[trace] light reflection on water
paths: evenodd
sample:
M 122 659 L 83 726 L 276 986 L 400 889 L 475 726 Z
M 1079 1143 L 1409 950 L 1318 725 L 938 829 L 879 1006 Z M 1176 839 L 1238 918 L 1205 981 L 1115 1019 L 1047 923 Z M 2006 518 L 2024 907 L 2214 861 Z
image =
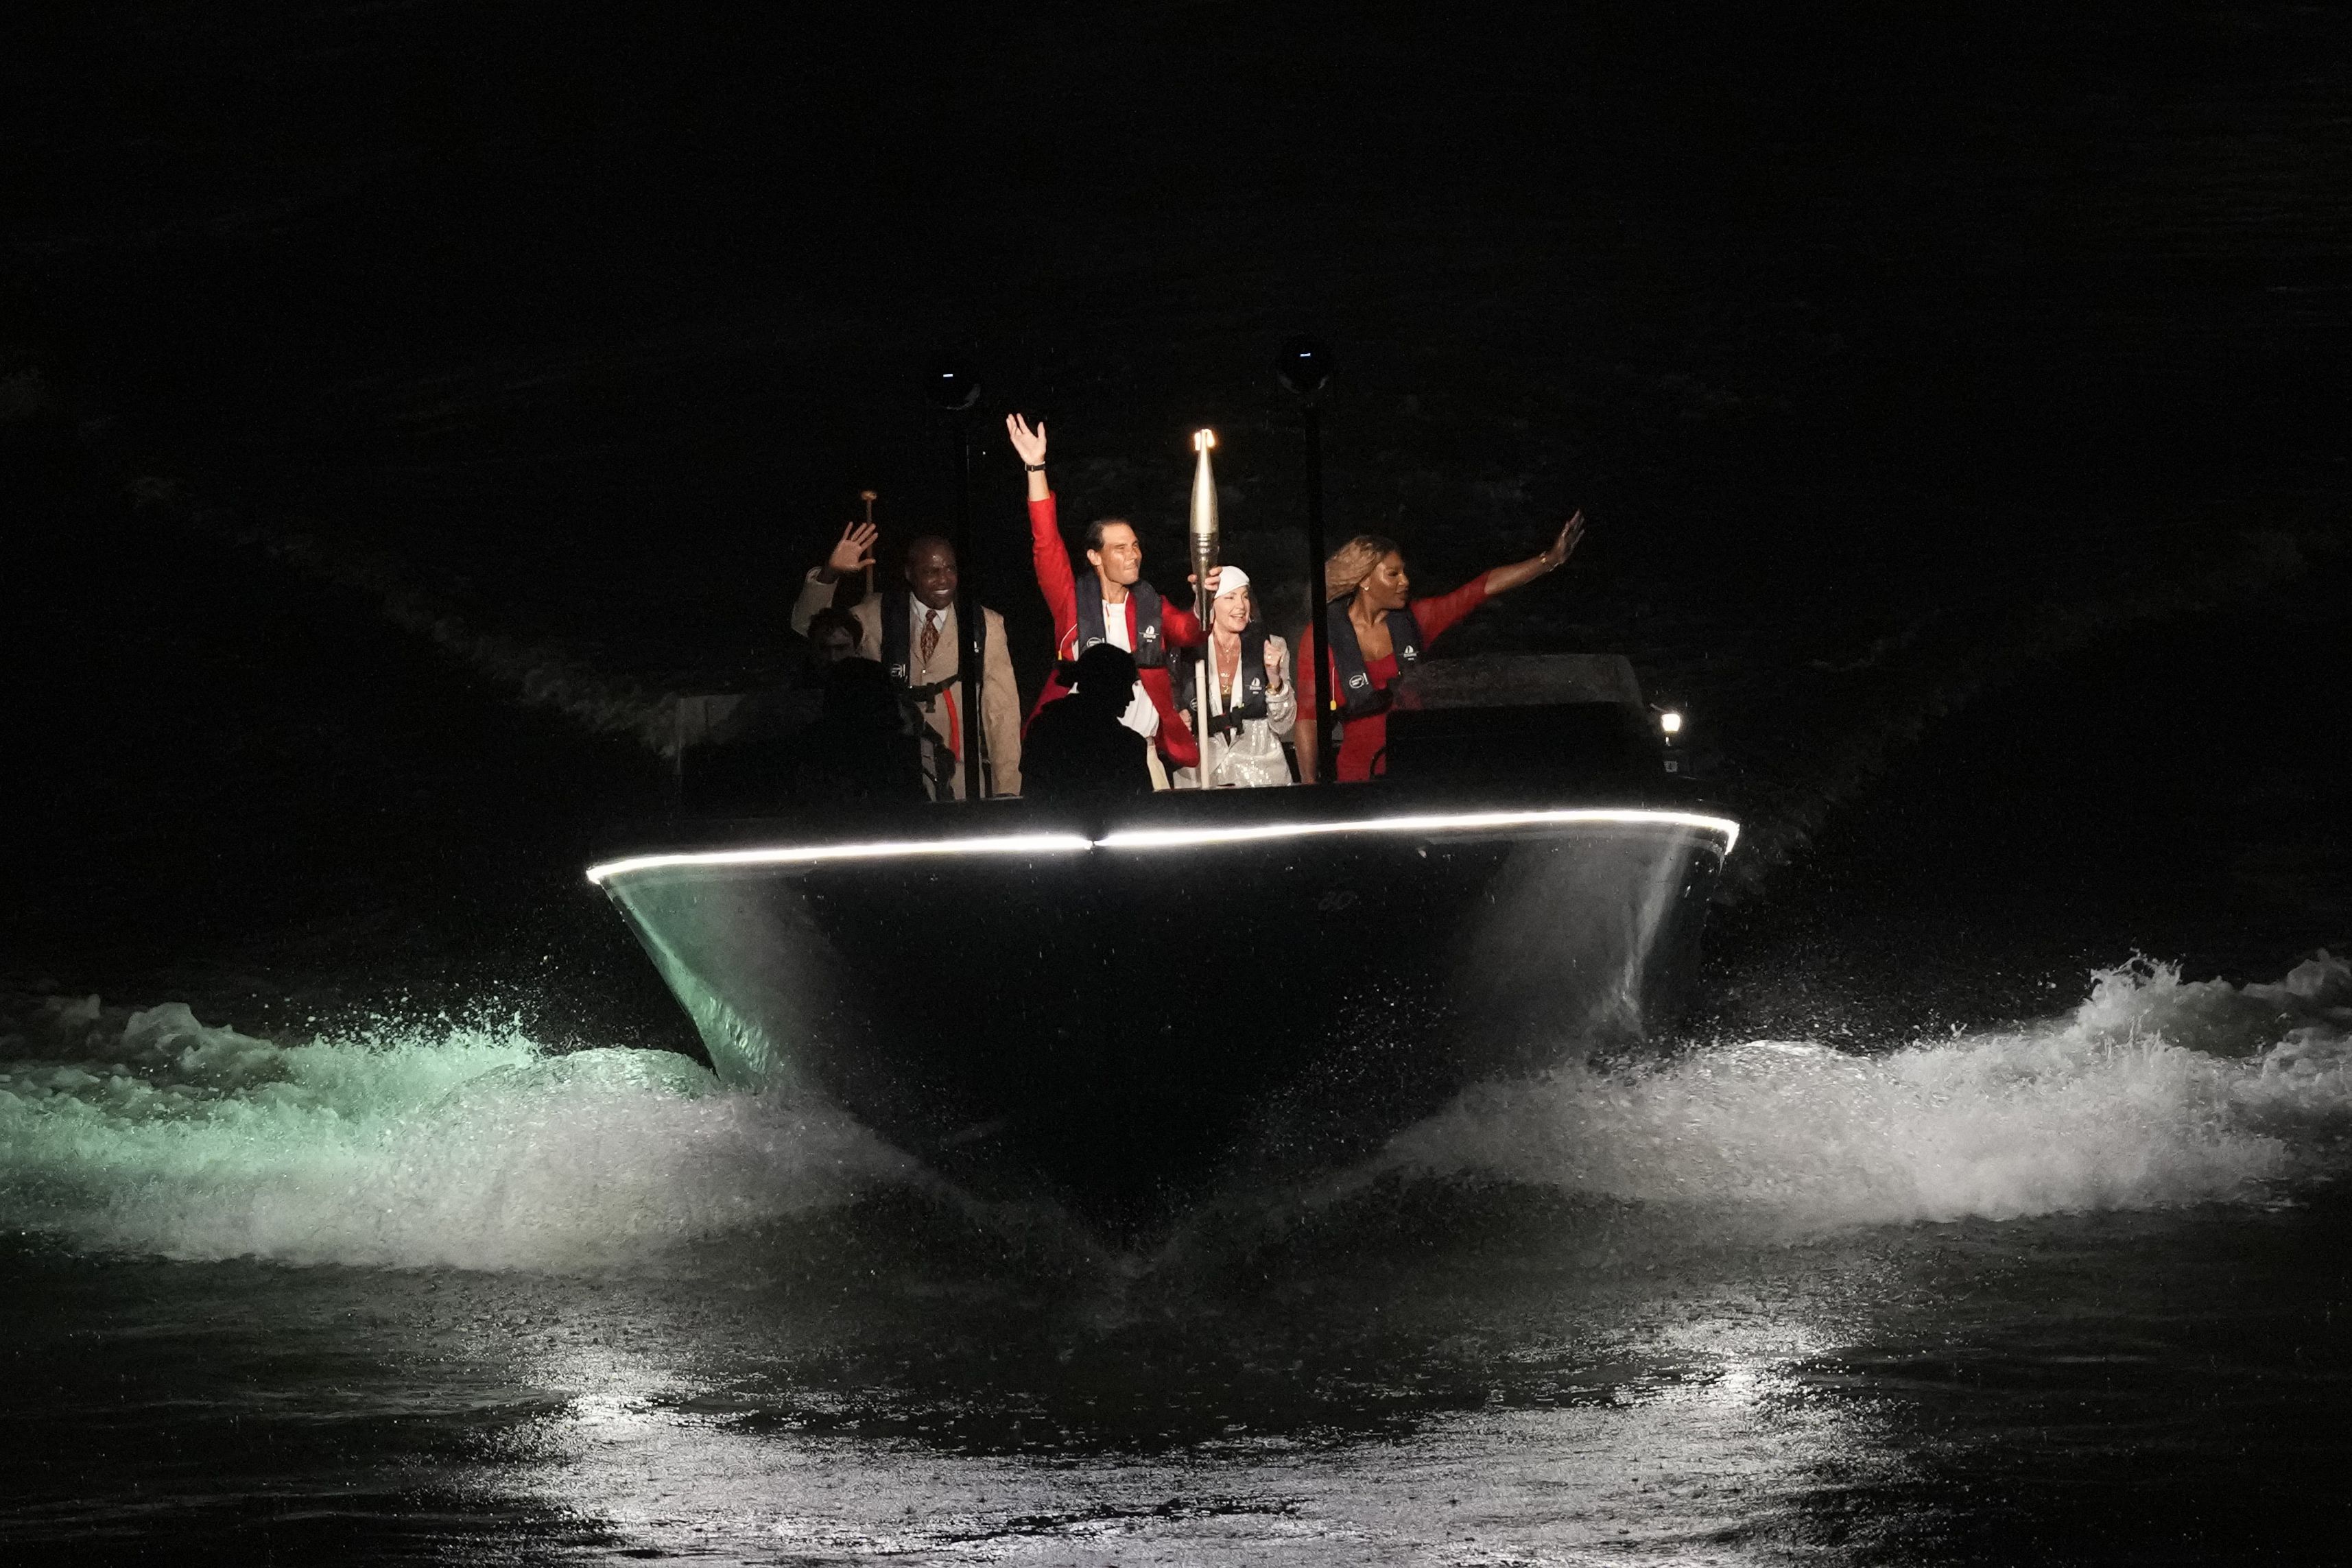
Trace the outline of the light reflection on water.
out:
M 567 1275 L 103 1262 L 45 1248 L 0 1256 L 0 1315 L 20 1373 L 0 1394 L 17 1496 L 0 1510 L 0 1543 L 34 1555 L 103 1533 L 195 1556 L 553 1562 L 672 1553 L 717 1562 L 1675 1563 L 2126 1561 L 2156 1549 L 2213 1563 L 2342 1523 L 2341 1456 L 2352 1447 L 2352 1205 L 2340 1201 L 1867 1228 L 1799 1244 L 1732 1243 L 1668 1209 L 1576 1204 L 1523 1188 L 1383 1188 L 1287 1237 L 1115 1268 L 910 1200 L 875 1200 L 625 1274 Z
M 1303 1376 L 1351 1391 L 1292 1431 L 1262 1421 L 1190 1441 L 1147 1429 L 1181 1391 L 1105 1389 L 1085 1380 L 1025 1391 L 1031 1404 L 1068 1407 L 1067 1442 L 1008 1454 L 972 1438 L 991 1412 L 962 1409 L 951 1367 L 911 1368 L 913 1386 L 817 1400 L 742 1363 L 746 1345 L 567 1346 L 527 1357 L 518 1380 L 571 1393 L 567 1406 L 538 1423 L 495 1484 L 604 1529 L 627 1548 L 742 1561 L 1046 1561 L 1396 1562 L 1559 1561 L 1594 1552 L 1620 1561 L 1771 1561 L 1809 1535 L 1805 1503 L 1826 1481 L 1887 1486 L 1906 1477 L 1905 1458 L 1869 1402 L 1822 1397 L 1802 1369 L 1840 1344 L 1826 1302 L 1759 1304 L 1726 1313 L 1647 1299 L 1638 1311 L 1577 1322 L 1571 1342 L 1549 1335 L 1497 1343 L 1503 1322 L 1374 1367 L 1312 1336 L 1252 1348 L 1333 1358 Z M 1346 1429 L 1365 1409 L 1387 1402 L 1437 1406 L 1368 1433 Z M 1507 1318 L 1580 1314 L 1540 1294 L 1486 1302 Z M 858 1418 L 901 1435 L 856 1436 Z M 1123 1411 L 1100 1406 L 1134 1391 L 1142 1396 Z M 1073 1351 L 1028 1346 L 1040 1362 Z M 1433 1304 L 1391 1300 L 1411 1316 Z M 1180 1342 L 1212 1325 L 1174 1326 Z

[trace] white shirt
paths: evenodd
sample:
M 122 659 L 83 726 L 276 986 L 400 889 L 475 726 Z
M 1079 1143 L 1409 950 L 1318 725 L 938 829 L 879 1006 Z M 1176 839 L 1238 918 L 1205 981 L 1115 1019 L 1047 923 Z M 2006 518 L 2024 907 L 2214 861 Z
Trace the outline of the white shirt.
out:
M 1159 711 L 1139 679 L 1135 686 L 1130 702 L 1119 721 L 1124 726 L 1147 738 L 1156 736 L 1160 723 Z M 1116 603 L 1105 600 L 1103 604 L 1103 624 L 1107 641 L 1130 653 L 1134 652 L 1129 616 L 1129 602 L 1125 600 Z

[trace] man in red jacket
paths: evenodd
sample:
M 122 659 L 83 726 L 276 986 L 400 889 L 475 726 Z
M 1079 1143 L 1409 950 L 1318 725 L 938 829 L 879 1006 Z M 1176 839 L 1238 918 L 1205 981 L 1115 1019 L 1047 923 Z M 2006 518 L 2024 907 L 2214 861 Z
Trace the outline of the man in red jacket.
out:
M 1134 527 L 1122 519 L 1105 519 L 1090 524 L 1086 534 L 1089 572 L 1076 575 L 1058 527 L 1056 500 L 1045 478 L 1046 427 L 1042 420 L 1033 428 L 1019 413 L 1007 416 L 1008 434 L 1025 468 L 1035 575 L 1055 618 L 1057 664 L 1040 694 L 1037 710 L 1068 694 L 1072 667 L 1087 647 L 1108 642 L 1126 649 L 1136 658 L 1143 698 L 1131 705 L 1123 722 L 1153 739 L 1169 768 L 1198 766 L 1198 748 L 1188 723 L 1176 704 L 1169 667 L 1174 650 L 1200 647 L 1205 634 L 1196 615 L 1168 604 L 1139 576 L 1143 552 Z M 1212 572 L 1206 592 L 1213 597 L 1220 572 Z

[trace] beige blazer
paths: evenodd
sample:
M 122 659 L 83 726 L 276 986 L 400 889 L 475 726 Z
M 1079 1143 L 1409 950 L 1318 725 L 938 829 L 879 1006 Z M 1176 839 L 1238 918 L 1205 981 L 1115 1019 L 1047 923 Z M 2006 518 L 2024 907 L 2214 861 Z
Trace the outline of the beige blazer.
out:
M 1021 787 L 1021 712 L 1019 694 L 1001 614 L 983 607 L 986 632 L 982 701 L 984 751 L 995 795 L 1018 795 Z M 940 643 L 928 665 L 919 659 L 919 637 L 909 634 L 909 660 L 921 667 L 911 671 L 911 683 L 919 687 L 955 676 L 959 665 L 957 614 L 952 606 L 945 613 Z M 835 584 L 822 582 L 812 568 L 792 611 L 792 628 L 803 636 L 815 612 L 832 603 Z M 928 724 L 941 744 L 947 744 L 961 723 L 961 692 L 952 689 L 936 695 L 925 708 Z M 883 594 L 877 591 L 860 601 L 852 611 L 861 627 L 863 655 L 880 658 Z M 955 798 L 962 798 L 962 774 L 959 768 L 953 786 Z

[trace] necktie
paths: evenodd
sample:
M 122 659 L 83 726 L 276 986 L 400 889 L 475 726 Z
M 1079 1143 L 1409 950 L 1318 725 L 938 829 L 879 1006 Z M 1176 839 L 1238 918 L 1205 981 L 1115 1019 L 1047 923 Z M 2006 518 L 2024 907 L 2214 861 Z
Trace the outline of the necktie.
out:
M 928 668 L 939 644 L 940 634 L 937 611 L 926 610 L 924 623 L 919 640 L 919 664 L 921 668 Z

